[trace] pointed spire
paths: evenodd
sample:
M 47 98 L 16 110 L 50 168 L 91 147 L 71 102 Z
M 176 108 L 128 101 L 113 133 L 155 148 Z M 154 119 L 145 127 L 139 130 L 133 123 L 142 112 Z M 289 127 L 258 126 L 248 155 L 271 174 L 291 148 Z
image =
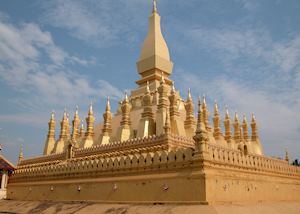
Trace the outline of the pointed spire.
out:
M 86 130 L 86 134 L 85 132 L 86 139 L 92 140 L 91 139 L 93 138 L 94 134 L 94 123 L 95 119 L 93 113 L 93 106 L 92 108 L 93 103 L 91 101 L 89 108 L 88 115 L 86 119 L 87 128 Z
M 129 127 L 130 123 L 131 125 L 130 118 L 130 108 L 131 108 L 129 103 L 129 99 L 126 91 L 125 93 L 125 97 L 121 105 L 122 114 L 121 125 L 124 125 L 125 127 Z
M 238 114 L 239 113 L 235 112 L 234 123 L 233 122 L 234 130 L 234 139 L 237 143 L 240 142 L 241 138 L 240 126 L 239 121 Z
M 184 122 L 184 126 L 186 130 L 192 128 L 196 125 L 196 122 L 194 114 L 194 104 L 192 98 L 191 92 L 189 88 L 188 92 L 187 101 L 186 99 L 185 106 L 186 114 L 186 118 Z
M 215 115 L 219 115 L 219 111 L 217 103 L 217 102 L 215 99 L 214 106 L 214 113 Z
M 225 109 L 225 113 L 226 111 L 225 115 L 225 119 L 230 119 L 228 107 L 226 104 Z
M 242 126 L 243 130 L 243 136 L 245 141 L 248 141 L 249 138 L 248 133 L 248 126 L 245 114 L 243 114 L 243 122 Z
M 73 129 L 72 132 L 72 140 L 75 141 L 78 139 L 79 135 L 79 130 L 80 120 L 78 111 L 78 107 L 76 104 L 76 107 L 73 121 L 72 122 Z
M 172 82 L 172 86 L 171 93 L 169 97 L 170 105 L 170 119 L 173 120 L 175 116 L 179 116 L 180 115 L 178 107 L 178 99 L 179 99 L 175 89 L 174 82 Z
M 205 127 L 209 132 L 211 129 L 211 128 L 209 124 L 209 112 L 207 108 L 206 99 L 204 94 L 203 97 L 203 102 L 202 109 L 203 115 L 203 119 L 205 126 Z
M 256 119 L 254 113 L 252 113 L 252 119 L 251 124 L 252 134 L 251 139 L 252 141 L 256 141 L 258 139 L 257 126 Z
M 214 119 L 213 117 L 214 125 L 214 132 L 213 134 L 216 139 L 219 139 L 221 135 L 220 122 L 220 117 L 217 103 L 215 100 L 214 109 Z
M 109 96 L 108 95 L 106 102 L 106 106 L 105 110 L 110 112 L 111 111 L 110 100 Z
M 156 13 L 157 11 L 157 1 L 155 0 L 153 0 L 153 6 L 152 13 Z
M 89 108 L 89 112 L 87 113 L 92 114 L 93 114 L 93 102 L 91 100 Z
M 287 148 L 285 148 L 285 159 L 288 163 L 289 161 L 289 156 Z
M 80 132 L 80 137 L 83 138 L 85 134 L 84 128 L 84 124 L 82 119 L 81 122 L 81 126 L 80 130 L 79 134 Z
M 48 132 L 43 153 L 45 155 L 50 155 L 54 147 L 55 143 L 55 120 L 54 111 L 52 111 L 51 114 L 50 119 L 48 123 Z
M 225 130 L 225 140 L 228 142 L 230 142 L 232 137 L 231 134 L 231 123 L 229 113 L 228 106 L 224 107 L 226 108 L 225 113 L 226 111 L 225 116 L 224 124 Z
M 189 87 L 188 92 L 187 100 L 192 100 L 191 91 L 191 89 Z
M 20 148 L 18 160 L 18 164 L 20 164 L 24 157 L 23 152 L 23 146 L 21 143 Z
M 52 110 L 51 115 L 50 121 L 51 120 L 55 120 L 55 114 L 54 110 Z
M 106 109 L 104 113 L 103 114 L 103 120 L 104 118 L 102 133 L 103 135 L 108 136 L 110 135 L 112 131 L 111 124 L 112 117 L 110 105 L 109 98 L 108 96 L 106 104 Z
M 197 134 L 192 138 L 194 139 L 196 143 L 204 143 L 208 141 L 208 137 L 207 132 L 205 128 L 205 125 L 203 119 L 203 108 L 201 104 L 201 99 L 202 98 L 198 97 L 198 109 L 197 122 L 197 126 L 195 134 Z
M 240 142 L 242 142 L 244 139 L 243 134 L 243 130 L 241 126 L 239 129 Z
M 171 130 L 170 124 L 170 120 L 168 111 L 166 111 L 166 117 L 164 127 L 165 134 L 169 134 Z
M 59 139 L 67 140 L 66 139 L 68 138 L 67 133 L 68 135 L 67 131 L 68 125 L 68 117 L 66 107 L 64 110 L 63 117 L 60 123 L 61 125 L 61 127 Z

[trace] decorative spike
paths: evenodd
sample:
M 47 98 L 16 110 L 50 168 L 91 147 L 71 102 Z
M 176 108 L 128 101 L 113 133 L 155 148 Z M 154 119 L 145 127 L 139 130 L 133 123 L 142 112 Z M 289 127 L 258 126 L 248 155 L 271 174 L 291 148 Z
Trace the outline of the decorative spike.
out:
M 55 114 L 54 110 L 52 110 L 51 115 L 51 120 L 55 120 Z
M 131 124 L 130 119 L 130 106 L 128 96 L 126 91 L 125 93 L 125 98 L 122 103 L 121 106 L 122 114 L 121 125 L 128 126 Z
M 251 139 L 252 141 L 256 141 L 258 139 L 257 126 L 255 115 L 252 113 L 252 120 L 251 124 L 252 134 Z
M 125 92 L 125 97 L 124 101 L 127 102 L 129 102 L 128 95 L 126 91 Z
M 226 110 L 225 116 L 225 120 L 228 119 L 230 119 L 228 107 L 226 104 L 225 109 L 226 109 L 225 112 Z
M 24 157 L 23 152 L 23 146 L 21 143 L 20 148 L 18 160 L 18 164 L 20 164 Z
M 205 95 L 203 95 L 203 102 L 202 109 L 203 119 L 205 126 L 206 130 L 209 131 L 211 130 L 211 128 L 209 124 L 209 112 L 207 108 L 206 102 Z
M 89 108 L 89 112 L 87 113 L 92 114 L 93 114 L 93 102 L 91 100 Z
M 190 100 L 192 100 L 191 91 L 190 87 L 188 90 L 188 94 L 187 98 L 188 102 Z
M 208 137 L 207 132 L 205 128 L 205 127 L 202 114 L 203 113 L 202 110 L 203 109 L 201 104 L 201 100 L 199 96 L 198 98 L 198 107 L 197 124 L 197 128 L 195 134 L 195 136 L 193 138 L 198 145 L 200 143 L 204 143 L 208 141 Z
M 240 138 L 240 142 L 242 142 L 244 138 L 243 137 L 243 131 L 242 127 L 240 127 L 239 132 Z
M 84 128 L 83 119 L 81 122 L 80 135 L 80 137 L 83 138 L 85 133 L 84 132 Z
M 241 137 L 240 126 L 237 112 L 235 112 L 234 123 L 233 122 L 234 130 L 234 139 L 237 143 L 241 141 L 242 138 Z
M 242 123 L 243 133 L 244 141 L 248 141 L 249 137 L 248 136 L 248 126 L 245 114 L 243 114 L 243 125 Z
M 203 105 L 202 106 L 206 108 L 206 97 L 204 93 L 202 97 L 203 97 Z
M 90 138 L 91 139 L 94 135 L 94 123 L 95 119 L 93 113 L 92 102 L 91 102 L 88 113 L 88 118 L 87 116 L 86 121 L 87 127 L 86 132 L 85 134 L 86 138 Z
M 289 161 L 289 156 L 287 148 L 285 150 L 285 159 L 288 163 Z
M 215 100 L 214 111 L 214 119 L 213 117 L 214 125 L 214 132 L 213 134 L 216 139 L 219 139 L 221 135 L 220 122 L 220 118 L 218 108 L 217 102 Z
M 106 105 L 106 109 L 104 110 L 108 111 L 111 111 L 110 100 L 109 95 L 107 98 Z
M 225 113 L 226 111 L 225 116 L 224 124 L 225 130 L 225 140 L 228 142 L 230 142 L 232 137 L 231 134 L 231 123 L 229 113 L 227 105 L 225 108 L 226 108 Z
M 153 8 L 152 13 L 156 13 L 157 11 L 157 1 L 155 0 L 153 0 Z
M 219 111 L 217 103 L 217 102 L 215 99 L 214 106 L 214 112 L 215 116 L 217 113 L 219 116 Z
M 170 124 L 170 120 L 168 111 L 165 112 L 167 112 L 166 115 L 165 123 L 164 128 L 165 134 L 169 134 L 171 130 Z
M 110 105 L 109 98 L 108 96 L 106 106 L 106 110 L 103 115 L 104 122 L 103 123 L 103 127 L 102 131 L 103 135 L 108 136 L 110 135 L 112 131 L 111 127 L 111 123 L 112 117 L 111 113 L 110 109 L 111 111 Z
M 80 120 L 78 112 L 78 106 L 76 106 L 76 108 L 73 121 L 72 122 L 73 129 L 72 132 L 72 140 L 75 141 L 78 139 L 79 135 L 79 131 L 78 129 L 80 124 Z
M 194 106 L 192 98 L 190 88 L 188 91 L 187 101 L 186 99 L 185 106 L 186 114 L 186 118 L 184 122 L 184 126 L 186 130 L 192 128 L 196 125 L 196 122 L 194 114 Z

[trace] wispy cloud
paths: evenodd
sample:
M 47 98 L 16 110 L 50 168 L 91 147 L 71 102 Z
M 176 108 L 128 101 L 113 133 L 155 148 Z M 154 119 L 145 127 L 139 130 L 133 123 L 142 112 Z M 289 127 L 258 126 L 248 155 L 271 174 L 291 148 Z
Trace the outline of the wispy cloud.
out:
M 50 32 L 44 31 L 36 24 L 32 23 L 26 23 L 19 26 L 9 23 L 1 21 L 0 26 L 0 77 L 15 90 L 21 92 L 24 96 L 20 97 L 18 102 L 25 104 L 27 99 L 30 100 L 29 104 L 36 102 L 37 105 L 69 105 L 77 103 L 87 102 L 94 97 L 98 97 L 110 96 L 114 99 L 121 97 L 121 91 L 104 80 L 100 80 L 98 83 L 90 81 L 88 77 L 81 74 L 70 66 L 75 65 L 88 66 L 96 63 L 95 58 L 88 59 L 82 59 L 67 52 L 55 44 Z
M 54 1 L 42 4 L 45 9 L 45 13 L 43 19 L 43 21 L 55 27 L 61 28 L 68 31 L 70 35 L 80 40 L 82 40 L 90 44 L 95 44 L 101 46 L 108 46 L 121 43 L 132 43 L 136 38 L 136 33 L 128 31 L 128 25 L 140 25 L 145 22 L 140 20 L 139 15 L 150 3 L 145 1 L 133 0 L 125 1 L 117 0 L 112 4 L 111 0 L 96 1 L 92 0 L 78 1 L 72 1 L 68 0 L 63 2 L 59 1 Z

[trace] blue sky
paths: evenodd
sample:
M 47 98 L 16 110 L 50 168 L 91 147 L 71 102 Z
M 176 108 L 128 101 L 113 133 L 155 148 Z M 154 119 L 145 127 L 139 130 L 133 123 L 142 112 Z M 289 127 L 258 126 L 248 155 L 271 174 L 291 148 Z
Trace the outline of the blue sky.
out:
M 148 17 L 151 11 L 151 0 L 126 0 L 40 1 L 22 1 L 12 0 L 0 2 L 0 142 L 3 148 L 3 153 L 11 160 L 16 162 L 20 145 L 24 144 L 24 156 L 28 157 L 42 154 L 44 143 L 47 133 L 47 125 L 52 109 L 56 112 L 57 130 L 65 106 L 72 117 L 76 105 L 79 105 L 81 118 L 85 117 L 90 101 L 94 101 L 94 109 L 97 122 L 101 122 L 106 96 L 111 96 L 114 111 L 124 90 L 136 88 L 134 81 L 139 79 L 135 66 L 143 41 L 147 32 Z M 245 112 L 249 122 L 252 111 L 256 114 L 261 141 L 267 155 L 284 156 L 284 149 L 288 148 L 291 158 L 300 158 L 300 2 L 296 0 L 233 0 L 229 1 L 217 0 L 158 0 L 158 9 L 162 19 L 162 29 L 169 47 L 174 69 L 171 77 L 180 91 L 182 97 L 186 97 L 189 86 L 195 99 L 198 94 L 206 94 L 210 108 L 216 98 L 223 116 L 225 104 L 229 106 L 231 117 L 236 110 L 240 116 Z

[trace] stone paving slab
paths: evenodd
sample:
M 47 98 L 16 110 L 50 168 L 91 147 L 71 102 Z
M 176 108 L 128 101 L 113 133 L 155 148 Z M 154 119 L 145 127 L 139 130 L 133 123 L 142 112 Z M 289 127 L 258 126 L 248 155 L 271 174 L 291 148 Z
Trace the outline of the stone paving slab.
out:
M 172 204 L 164 205 L 145 205 L 123 204 L 104 204 L 92 202 L 62 202 L 28 201 L 0 200 L 0 213 L 36 214 L 34 213 L 43 214 L 86 214 L 84 213 L 93 214 L 149 214 L 153 213 L 158 214 L 176 214 L 174 213 L 183 214 L 201 213 L 210 214 L 284 214 L 300 214 L 300 202 L 270 202 L 254 204 L 236 204 L 228 205 L 230 204 L 218 205 L 170 205 Z

